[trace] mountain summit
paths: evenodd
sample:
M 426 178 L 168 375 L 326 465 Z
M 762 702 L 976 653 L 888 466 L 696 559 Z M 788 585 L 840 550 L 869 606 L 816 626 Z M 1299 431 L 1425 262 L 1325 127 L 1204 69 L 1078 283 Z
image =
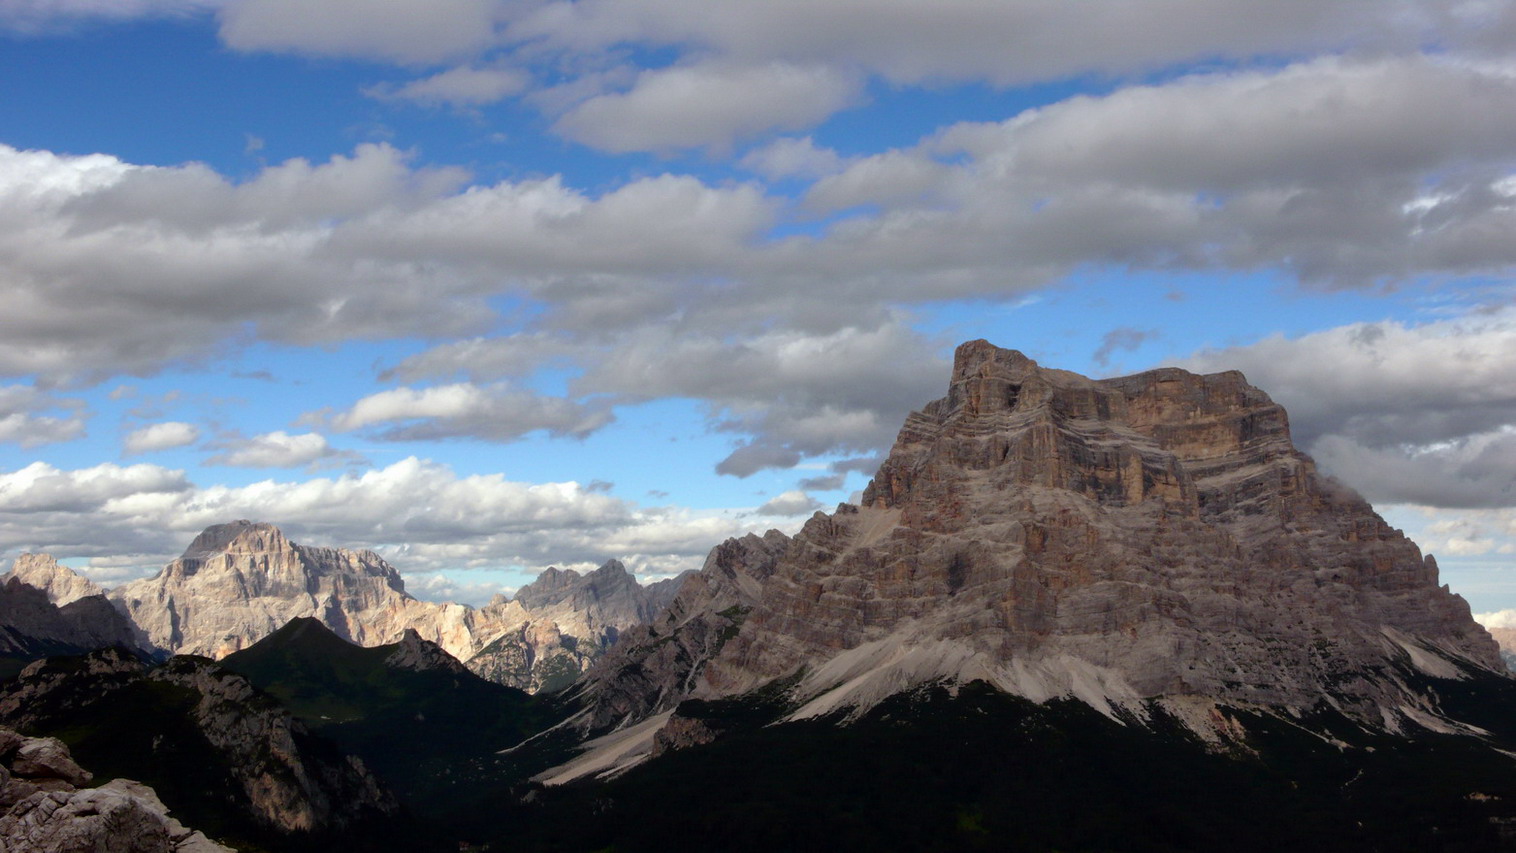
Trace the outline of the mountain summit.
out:
M 1402 668 L 1446 678 L 1462 663 L 1496 672 L 1503 670 L 1495 641 L 1472 620 L 1466 601 L 1437 584 L 1437 565 L 1350 489 L 1319 474 L 1310 458 L 1292 446 L 1286 411 L 1235 371 L 1201 376 L 1171 367 L 1103 381 L 1042 367 L 1024 355 L 977 340 L 958 347 L 948 395 L 910 416 L 861 502 L 811 519 L 773 575 L 742 630 L 705 672 L 708 690 L 738 693 L 804 668 L 805 714 L 867 703 L 929 678 L 984 679 L 1008 692 L 1039 700 L 1069 693 L 1100 707 L 1162 697 L 1191 697 L 1304 709 L 1327 697 L 1356 717 L 1394 725 L 1431 714 L 1431 704 L 1405 686 Z
M 958 347 L 947 395 L 911 415 L 858 505 L 817 514 L 746 582 L 748 593 L 690 623 L 703 584 L 690 582 L 670 609 L 684 618 L 653 623 L 687 652 L 670 657 L 666 638 L 648 636 L 608 657 L 583 687 L 594 724 L 628 727 L 689 697 L 711 701 L 785 683 L 789 720 L 863 711 L 921 684 L 982 682 L 1037 702 L 1071 696 L 1114 718 L 1143 718 L 1157 705 L 1212 738 L 1218 705 L 1302 713 L 1325 704 L 1361 723 L 1394 732 L 1409 724 L 1446 731 L 1468 730 L 1441 715 L 1436 697 L 1416 686 L 1418 679 L 1504 673 L 1497 646 L 1459 597 L 1437 583 L 1437 565 L 1349 488 L 1318 473 L 1312 460 L 1292 445 L 1286 411 L 1235 371 L 1202 376 L 1171 368 L 1101 381 L 1041 366 L 1021 353 L 978 340 Z M 756 546 L 735 541 L 723 547 L 736 553 Z M 638 729 L 651 745 L 656 722 Z M 719 560 L 702 573 L 718 582 Z

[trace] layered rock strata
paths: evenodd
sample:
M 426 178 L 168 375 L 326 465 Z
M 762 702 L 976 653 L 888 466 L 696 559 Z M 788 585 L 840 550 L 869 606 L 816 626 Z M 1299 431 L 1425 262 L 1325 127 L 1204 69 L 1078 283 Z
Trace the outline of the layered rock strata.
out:
M 1286 412 L 1236 371 L 1202 376 L 1171 368 L 1102 381 L 1041 367 L 1023 354 L 976 340 L 958 348 L 948 395 L 911 415 L 860 503 L 814 516 L 748 587 L 719 632 L 650 631 L 600 664 L 586 685 L 595 724 L 629 727 L 689 696 L 718 699 L 787 680 L 794 719 L 864 708 L 922 682 L 983 680 L 1036 701 L 1072 695 L 1113 716 L 1141 716 L 1154 699 L 1205 728 L 1205 710 L 1220 704 L 1297 710 L 1332 706 L 1365 723 L 1394 730 L 1409 723 L 1458 730 L 1413 683 L 1422 675 L 1456 679 L 1469 669 L 1504 672 L 1496 646 L 1460 597 L 1437 585 L 1437 565 L 1346 486 L 1322 476 L 1291 443 Z M 664 621 L 718 619 L 726 599 Z M 696 581 L 679 598 L 694 605 Z
M 1437 583 L 1437 565 L 1349 488 L 1318 474 L 1312 461 L 1292 446 L 1286 412 L 1236 371 L 1202 376 L 1171 368 L 1102 381 L 1041 367 L 1020 353 L 975 340 L 958 348 L 948 395 L 911 415 L 859 505 L 812 517 L 773 572 L 741 630 L 703 672 L 706 693 L 736 694 L 804 669 L 802 716 L 868 702 L 932 677 L 981 678 L 1033 699 L 1072 694 L 1105 708 L 1170 696 L 1303 709 L 1327 701 L 1360 718 L 1391 725 L 1432 711 L 1404 682 L 1408 672 L 1455 677 L 1461 665 L 1503 671 L 1497 647 L 1459 597 Z

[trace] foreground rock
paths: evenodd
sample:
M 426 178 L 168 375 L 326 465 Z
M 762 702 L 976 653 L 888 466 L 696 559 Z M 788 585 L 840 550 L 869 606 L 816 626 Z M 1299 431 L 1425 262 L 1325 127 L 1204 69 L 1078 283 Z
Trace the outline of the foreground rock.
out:
M 186 828 L 173 817 L 152 788 L 128 779 L 115 779 L 95 789 L 80 789 L 92 776 L 77 765 L 65 745 L 53 738 L 30 738 L 0 727 L 0 850 L 31 853 L 172 853 L 231 853 L 231 849 L 211 841 L 203 833 Z

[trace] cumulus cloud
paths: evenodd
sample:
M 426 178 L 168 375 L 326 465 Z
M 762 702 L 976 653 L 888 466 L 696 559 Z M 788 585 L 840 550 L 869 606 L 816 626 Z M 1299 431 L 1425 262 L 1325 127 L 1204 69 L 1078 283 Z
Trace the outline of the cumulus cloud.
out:
M 1289 410 L 1296 439 L 1328 469 L 1372 499 L 1451 507 L 1516 507 L 1516 311 L 1506 310 L 1414 325 L 1394 322 L 1353 324 L 1295 338 L 1274 336 L 1250 345 L 1204 352 L 1190 358 L 1184 365 L 1199 370 L 1239 369 Z
M 497 3 L 487 0 L 327 0 L 315 4 L 300 0 L 228 0 L 220 12 L 220 36 L 231 48 L 248 51 L 279 51 L 370 58 L 409 64 L 432 63 L 473 54 L 493 43 Z
M 1261 71 L 1198 74 L 1157 85 L 1124 88 L 1102 97 L 1076 97 L 999 123 L 953 125 L 912 148 L 866 157 L 814 185 L 806 201 L 818 213 L 877 205 L 884 214 L 845 219 L 816 250 L 845 249 L 881 276 L 891 270 L 1003 270 L 1002 283 L 1062 275 L 1081 263 L 1164 269 L 1280 269 L 1317 286 L 1356 286 L 1429 274 L 1456 274 L 1503 269 L 1516 260 L 1509 243 L 1498 238 L 1516 214 L 1506 177 L 1516 165 L 1516 114 L 1500 111 L 1516 103 L 1516 78 L 1500 66 L 1399 57 L 1368 61 L 1324 59 Z
M 425 105 L 445 104 L 457 107 L 469 107 L 489 104 L 524 92 L 530 84 L 530 76 L 521 70 L 508 68 L 480 68 L 464 66 L 451 69 L 400 85 L 388 84 L 374 85 L 363 90 L 365 94 L 381 100 L 410 101 Z
M 199 439 L 201 431 L 195 426 L 186 422 L 168 421 L 149 425 L 132 431 L 123 438 L 123 447 L 127 454 L 138 454 L 158 451 L 191 445 Z
M 596 95 L 578 104 L 558 119 L 553 128 L 560 134 L 596 148 L 614 153 L 641 151 L 659 152 L 685 148 L 729 149 L 735 140 L 751 137 L 773 129 L 792 130 L 813 126 L 858 98 L 861 84 L 857 79 L 826 66 L 804 66 L 775 62 L 757 66 L 697 65 L 642 71 L 629 91 Z
M 913 0 L 773 0 L 755 4 L 740 0 L 562 0 L 543 4 L 513 24 L 508 35 L 581 55 L 625 44 L 679 47 L 696 54 L 714 54 L 739 60 L 780 59 L 795 62 L 827 62 L 866 68 L 893 82 L 910 84 L 972 80 L 1008 85 L 1088 74 L 1109 75 L 1154 70 L 1187 61 L 1285 55 L 1348 47 L 1396 46 L 1437 35 L 1446 39 L 1473 38 L 1492 21 L 1451 18 L 1456 2 L 1419 3 L 1421 13 L 1390 14 L 1375 0 L 1286 4 L 1257 0 L 1218 3 L 1199 0 L 1121 0 L 1100 5 L 1100 26 L 1091 26 L 1088 8 L 1055 0 L 945 0 L 925 6 Z
M 1474 619 L 1486 628 L 1516 628 L 1516 609 L 1506 609 L 1498 611 L 1472 614 Z
M 821 508 L 822 504 L 801 490 L 791 490 L 782 493 L 765 503 L 757 510 L 758 514 L 777 516 L 789 516 L 808 515 Z
M 88 413 L 84 411 L 82 401 L 70 398 L 56 398 L 28 385 L 0 386 L 0 442 L 13 442 L 27 449 L 47 444 L 74 440 L 84 435 Z M 72 410 L 65 416 L 38 414 L 53 409 Z
M 573 482 L 532 484 L 509 481 L 497 474 L 462 476 L 442 465 L 409 457 L 382 469 L 297 481 L 266 480 L 240 487 L 194 485 L 183 472 L 151 465 L 105 466 L 65 471 L 40 462 L 0 476 L 0 552 L 46 551 L 60 558 L 98 558 L 117 567 L 130 565 L 145 573 L 176 556 L 203 527 L 242 517 L 271 521 L 302 543 L 377 549 L 404 571 L 596 565 L 616 557 L 643 574 L 667 574 L 698 565 L 710 548 L 727 537 L 789 524 L 781 519 L 640 506 Z
M 870 456 L 887 446 L 904 415 L 941 391 L 940 346 L 910 329 L 910 306 L 963 298 L 1012 300 L 1081 268 L 1283 271 L 1316 286 L 1358 286 L 1396 279 L 1507 271 L 1516 261 L 1516 181 L 1516 77 L 1494 64 L 1395 55 L 1384 58 L 1311 60 L 1264 69 L 1202 73 L 1058 103 L 999 123 L 954 125 L 901 149 L 829 164 L 806 198 L 813 211 L 836 216 L 817 233 L 777 237 L 791 204 L 755 183 L 710 184 L 687 174 L 646 175 L 592 195 L 552 177 L 470 186 L 461 171 L 414 168 L 403 151 L 372 144 L 320 164 L 292 159 L 237 183 L 203 166 L 141 168 L 107 156 L 75 157 L 0 149 L 0 373 L 65 383 L 152 372 L 256 340 L 300 344 L 396 337 L 453 340 L 392 367 L 387 376 L 418 385 L 370 394 L 336 415 L 335 426 L 394 438 L 477 437 L 504 442 L 536 429 L 574 437 L 604 425 L 614 406 L 670 397 L 702 400 L 712 428 L 734 435 L 734 451 L 719 469 L 738 476 L 832 452 Z M 617 98 L 691 74 L 810 69 L 808 64 L 720 63 L 712 61 L 648 72 Z M 574 376 L 568 397 L 523 396 L 519 389 L 544 368 Z M 1422 442 L 1467 438 L 1513 421 L 1491 418 L 1475 429 Z M 825 152 L 794 143 L 789 171 Z
M 485 297 L 502 292 L 560 300 L 565 312 L 582 311 L 587 324 L 635 305 L 634 322 L 666 296 L 645 277 L 709 274 L 740 253 L 751 235 L 771 221 L 769 204 L 754 187 L 710 188 L 691 178 L 663 176 L 634 181 L 594 199 L 564 187 L 556 178 L 456 191 L 462 175 L 454 170 L 410 169 L 404 153 L 384 145 L 366 145 L 317 166 L 298 159 L 270 167 L 237 185 L 201 166 L 137 167 L 107 156 L 70 157 L 0 147 L 0 294 L 8 308 L 0 318 L 0 374 L 37 374 L 55 382 L 88 380 L 122 372 L 148 375 L 175 361 L 198 358 L 249 337 L 296 343 L 421 334 L 451 336 L 481 329 L 494 317 Z M 606 291 L 620 294 L 619 301 L 596 298 Z
M 535 430 L 547 430 L 551 435 L 583 438 L 612 422 L 615 416 L 604 406 L 580 403 L 564 398 L 544 396 L 503 386 L 482 387 L 468 382 L 420 389 L 405 387 L 380 392 L 360 399 L 349 409 L 329 418 L 333 428 L 347 432 L 377 425 L 400 423 L 380 431 L 377 438 L 400 441 L 469 437 L 495 441 L 514 441 Z
M 325 437 L 317 433 L 289 434 L 283 431 L 276 431 L 245 438 L 221 439 L 213 445 L 222 451 L 206 459 L 206 464 L 260 468 L 285 468 L 316 465 L 322 461 L 360 463 L 364 461 L 361 454 L 334 449 Z
M 817 146 L 810 136 L 800 138 L 788 137 L 775 140 L 764 146 L 748 152 L 739 162 L 742 167 L 772 179 L 795 178 L 815 179 L 839 172 L 846 162 L 835 150 Z

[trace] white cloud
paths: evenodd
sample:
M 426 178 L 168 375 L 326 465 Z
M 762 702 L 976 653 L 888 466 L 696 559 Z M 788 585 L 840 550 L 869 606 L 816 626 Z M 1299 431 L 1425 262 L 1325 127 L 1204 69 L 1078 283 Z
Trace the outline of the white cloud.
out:
M 1474 620 L 1487 628 L 1516 628 L 1516 609 L 1506 609 L 1498 611 L 1473 614 Z
M 473 55 L 493 42 L 496 4 L 490 0 L 327 0 L 315 3 L 298 0 L 227 0 L 220 14 L 222 40 L 232 48 L 247 51 L 289 51 L 309 54 L 365 57 L 407 64 L 424 64 Z
M 853 102 L 862 90 L 860 80 L 825 66 L 801 66 L 778 62 L 755 66 L 697 65 L 642 71 L 629 92 L 596 95 L 573 107 L 554 124 L 554 131 L 595 148 L 614 153 L 701 148 L 725 151 L 736 141 L 774 130 L 795 130 L 813 126 Z
M 1420 3 L 1387 11 L 1381 0 L 1283 4 L 1269 0 L 1116 0 L 1100 4 L 1098 25 L 1093 24 L 1089 7 L 1060 0 L 941 0 L 928 5 L 912 0 L 765 0 L 580 0 L 546 3 L 512 26 L 510 38 L 552 45 L 581 56 L 625 44 L 678 47 L 690 53 L 748 61 L 824 62 L 864 68 L 898 84 L 977 81 L 1008 85 L 1088 74 L 1107 75 L 1146 71 L 1199 60 L 1287 55 L 1348 47 L 1389 47 L 1438 37 L 1445 42 L 1479 35 L 1491 22 L 1449 20 L 1454 2 Z
M 406 591 L 422 600 L 438 602 L 455 602 L 477 607 L 487 604 L 496 595 L 504 595 L 507 599 L 514 595 L 516 587 L 497 581 L 471 579 L 460 573 L 448 574 L 440 572 L 410 573 L 405 577 Z
M 191 445 L 199 439 L 200 431 L 194 425 L 183 422 L 169 421 L 149 425 L 135 430 L 127 434 L 123 440 L 123 446 L 127 454 L 137 454 L 158 451 Z
M 571 352 L 585 371 L 569 385 L 572 394 L 613 399 L 621 405 L 659 398 L 692 398 L 706 403 L 712 429 L 752 436 L 716 469 L 739 477 L 837 451 L 871 453 L 887 448 L 906 415 L 940 394 L 948 368 L 933 343 L 909 328 L 904 317 L 886 316 L 875 326 L 847 326 L 824 332 L 797 330 L 752 331 L 738 339 L 695 332 L 705 324 L 730 334 L 747 327 L 690 313 L 678 324 L 649 324 L 620 333 L 601 332 L 590 345 L 575 345 L 572 336 L 524 335 L 450 343 L 405 360 L 390 372 L 415 379 L 462 374 L 482 381 L 524 372 Z M 579 411 L 553 398 L 525 398 L 499 411 L 486 390 L 472 385 L 451 385 L 422 391 L 406 388 L 373 395 L 337 417 L 334 425 L 347 430 L 404 417 L 452 418 L 455 424 L 473 423 L 473 436 L 492 430 L 509 437 L 551 423 L 574 423 Z M 495 412 L 477 418 L 470 412 Z
M 1291 339 L 1276 335 L 1250 345 L 1196 354 L 1184 366 L 1199 370 L 1239 369 L 1288 409 L 1296 437 L 1324 467 L 1374 500 L 1456 507 L 1516 506 L 1516 311 L 1505 311 L 1414 325 L 1392 322 L 1352 324 Z
M 331 417 L 332 427 L 346 432 L 382 424 L 404 423 L 379 432 L 378 438 L 389 440 L 419 440 L 466 437 L 509 442 L 540 429 L 557 436 L 585 437 L 615 420 L 613 414 L 603 406 L 581 404 L 565 398 L 548 397 L 501 386 L 482 387 L 467 382 L 419 389 L 405 387 L 383 391 L 360 399 L 349 409 Z
M 782 493 L 768 501 L 757 510 L 760 515 L 787 516 L 808 515 L 821 508 L 822 504 L 801 490 L 791 490 Z
M 365 88 L 364 94 L 383 100 L 405 100 L 427 105 L 445 104 L 460 107 L 480 106 L 497 102 L 505 98 L 523 93 L 531 83 L 529 74 L 517 69 L 503 68 L 480 68 L 464 66 L 451 69 L 400 85 L 385 84 Z
M 47 444 L 74 440 L 84 435 L 88 413 L 84 411 L 82 401 L 70 398 L 56 398 L 28 385 L 0 386 L 0 442 L 14 442 L 27 449 Z M 70 414 L 61 417 L 37 413 L 58 408 L 72 410 Z
M 406 572 L 496 568 L 598 565 L 611 557 L 624 560 L 640 574 L 666 574 L 697 566 L 711 547 L 730 536 L 792 524 L 782 519 L 639 506 L 574 482 L 533 484 L 508 481 L 499 475 L 461 476 L 446 466 L 409 457 L 382 469 L 297 481 L 266 480 L 240 487 L 193 485 L 181 472 L 150 465 L 104 465 L 69 472 L 41 463 L 0 475 L 0 553 L 44 550 L 60 558 L 100 558 L 103 566 L 137 566 L 142 572 L 171 560 L 202 528 L 241 517 L 277 523 L 294 540 L 307 544 L 376 549 Z
M 780 179 L 793 177 L 814 179 L 837 173 L 844 167 L 846 161 L 833 149 L 817 146 L 810 136 L 797 138 L 787 137 L 777 139 L 764 146 L 748 152 L 740 161 L 741 167 L 772 179 Z
M 249 438 L 222 440 L 213 445 L 223 451 L 208 458 L 205 464 L 261 468 L 285 468 L 312 465 L 323 460 L 362 461 L 362 457 L 356 453 L 340 451 L 332 447 L 325 437 L 317 433 L 289 434 L 283 431 L 274 431 Z

